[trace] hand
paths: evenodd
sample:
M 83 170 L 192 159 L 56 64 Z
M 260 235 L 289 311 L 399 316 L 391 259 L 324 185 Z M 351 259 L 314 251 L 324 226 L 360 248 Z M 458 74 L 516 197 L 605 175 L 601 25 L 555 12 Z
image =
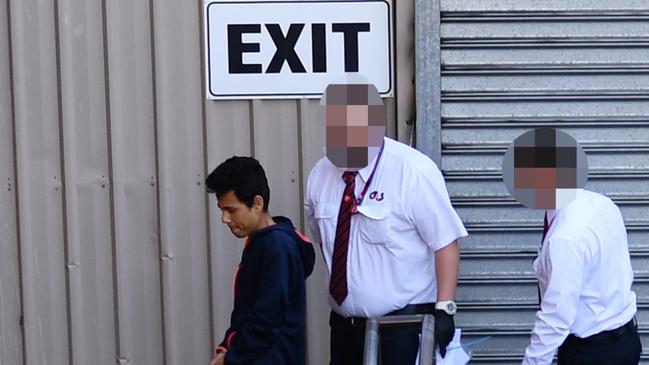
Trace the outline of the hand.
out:
M 225 355 L 225 353 L 218 353 L 217 355 L 216 353 L 210 364 L 211 365 L 225 365 L 224 361 Z
M 434 314 L 435 316 L 435 326 L 434 330 L 435 342 L 439 347 L 442 358 L 444 358 L 446 354 L 446 350 L 448 345 L 451 341 L 454 335 L 455 329 L 454 320 L 453 316 L 449 314 L 442 310 L 435 310 Z

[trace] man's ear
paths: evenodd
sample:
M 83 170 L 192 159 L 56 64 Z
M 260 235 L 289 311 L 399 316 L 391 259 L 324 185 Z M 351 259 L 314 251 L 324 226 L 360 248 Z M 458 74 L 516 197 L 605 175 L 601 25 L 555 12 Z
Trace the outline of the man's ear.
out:
M 252 209 L 256 212 L 262 212 L 263 210 L 264 204 L 264 200 L 262 196 L 258 195 L 256 195 L 253 200 L 253 204 Z

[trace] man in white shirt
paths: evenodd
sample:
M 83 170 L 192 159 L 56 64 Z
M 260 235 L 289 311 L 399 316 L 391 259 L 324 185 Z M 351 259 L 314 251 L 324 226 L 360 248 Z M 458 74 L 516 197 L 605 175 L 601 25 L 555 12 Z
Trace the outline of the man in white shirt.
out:
M 328 86 L 323 97 L 326 122 L 326 155 L 315 165 L 308 178 L 305 200 L 305 207 L 308 223 L 315 239 L 320 242 L 328 274 L 331 333 L 331 365 L 362 365 L 365 322 L 366 318 L 386 315 L 435 313 L 435 338 L 443 356 L 454 332 L 455 296 L 459 262 L 458 238 L 466 236 L 466 231 L 450 202 L 441 173 L 432 160 L 414 149 L 385 137 L 387 112 L 374 85 L 333 84 Z M 419 342 L 417 328 L 391 328 L 381 331 L 381 356 L 383 365 L 406 365 L 415 363 Z
M 610 199 L 597 193 L 581 189 L 586 180 L 577 178 L 578 170 L 584 168 L 578 161 L 585 161 L 585 156 L 574 140 L 563 132 L 543 127 L 526 133 L 514 142 L 514 173 L 503 168 L 505 174 L 514 175 L 513 193 L 516 197 L 518 189 L 532 189 L 537 199 L 517 199 L 530 208 L 546 208 L 542 244 L 538 258 L 533 263 L 539 283 L 540 309 L 537 313 L 530 344 L 525 351 L 524 365 L 550 365 L 558 348 L 558 365 L 634 365 L 639 363 L 641 346 L 634 318 L 636 311 L 636 295 L 631 289 L 633 278 L 625 226 L 619 209 Z M 546 195 L 554 198 L 549 201 L 537 197 Z M 567 194 L 560 193 L 561 189 L 572 190 Z M 573 143 L 565 143 L 566 135 Z M 538 176 L 554 176 L 547 180 Z
M 559 349 L 558 364 L 637 365 L 640 358 L 641 346 L 634 320 L 636 309 L 636 295 L 631 289 L 633 278 L 625 227 L 618 207 L 607 197 L 582 189 L 572 202 L 560 209 L 547 211 L 548 230 L 539 256 L 533 264 L 539 280 L 541 299 L 541 309 L 537 314 L 530 345 L 526 349 L 523 364 L 551 364 L 555 350 Z

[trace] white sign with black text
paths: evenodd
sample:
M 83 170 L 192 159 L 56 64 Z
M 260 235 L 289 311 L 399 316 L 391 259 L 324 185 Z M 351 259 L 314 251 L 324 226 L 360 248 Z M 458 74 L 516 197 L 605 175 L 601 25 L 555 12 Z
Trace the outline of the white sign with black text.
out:
M 205 0 L 206 86 L 208 99 L 235 99 L 320 97 L 328 83 L 345 82 L 345 75 L 360 74 L 376 86 L 382 96 L 391 96 L 393 91 L 392 58 L 392 29 L 391 2 L 383 0 L 330 1 L 235 1 Z

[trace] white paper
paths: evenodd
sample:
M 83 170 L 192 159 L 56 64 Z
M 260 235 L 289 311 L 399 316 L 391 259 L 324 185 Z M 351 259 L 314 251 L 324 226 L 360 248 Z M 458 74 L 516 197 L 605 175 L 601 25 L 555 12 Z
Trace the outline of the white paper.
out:
M 436 365 L 465 365 L 470 361 L 470 357 L 465 351 L 460 341 L 461 337 L 461 329 L 457 328 L 455 331 L 454 336 L 452 340 L 447 347 L 446 355 L 443 359 L 438 349 L 436 349 Z

